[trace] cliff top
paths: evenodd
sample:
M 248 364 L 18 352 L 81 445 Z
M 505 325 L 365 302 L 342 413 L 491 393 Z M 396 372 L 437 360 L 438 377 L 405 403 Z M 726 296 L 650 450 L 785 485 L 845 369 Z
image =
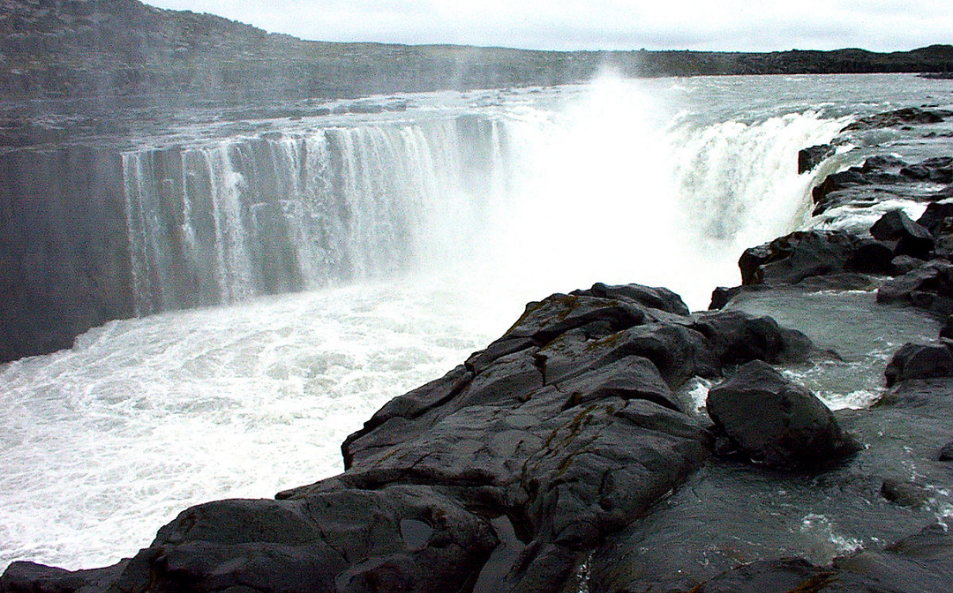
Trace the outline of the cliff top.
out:
M 243 104 L 297 99 L 353 97 L 384 93 L 560 84 L 587 80 L 608 62 L 627 76 L 665 76 L 871 72 L 953 72 L 953 46 L 933 46 L 912 51 L 883 54 L 857 49 L 763 53 L 668 51 L 594 52 L 557 52 L 445 45 L 419 46 L 305 41 L 210 15 L 160 9 L 144 5 L 137 0 L 0 0 L 0 100 L 22 105 L 33 100 L 33 110 L 49 110 L 49 100 L 78 102 L 93 100 L 96 110 L 110 110 L 129 101 L 154 105 Z

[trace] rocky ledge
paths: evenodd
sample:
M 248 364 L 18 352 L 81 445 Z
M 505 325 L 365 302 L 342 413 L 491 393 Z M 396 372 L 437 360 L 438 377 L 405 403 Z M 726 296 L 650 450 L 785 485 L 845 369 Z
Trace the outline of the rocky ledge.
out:
M 806 334 L 739 306 L 751 295 L 876 290 L 881 311 L 922 311 L 921 316 L 953 314 L 952 213 L 947 211 L 940 192 L 917 222 L 900 213 L 887 213 L 869 232 L 817 231 L 796 233 L 746 251 L 741 260 L 743 286 L 714 293 L 719 309 L 692 314 L 677 295 L 661 287 L 598 285 L 534 302 L 503 336 L 440 378 L 389 402 L 342 444 L 346 470 L 339 476 L 277 494 L 274 500 L 223 500 L 192 507 L 160 530 L 151 546 L 112 567 L 72 572 L 28 562 L 13 562 L 0 579 L 0 592 L 222 592 L 507 591 L 511 592 L 642 591 L 899 591 L 940 591 L 953 585 L 953 537 L 936 521 L 950 495 L 935 485 L 949 479 L 948 419 L 953 411 L 953 342 L 945 338 L 902 346 L 884 368 L 881 403 L 869 409 L 833 411 L 783 369 L 810 369 L 844 359 L 839 353 L 815 346 Z M 858 198 L 856 187 L 894 188 L 924 176 L 946 179 L 948 164 L 944 159 L 910 165 L 880 159 L 846 175 L 832 174 L 815 195 L 819 205 Z M 838 545 L 833 521 L 862 514 L 875 535 L 863 541 Z M 792 544 L 810 532 L 836 544 L 830 551 Z M 789 515 L 806 500 L 823 502 L 829 512 Z M 711 386 L 702 405 L 691 386 Z

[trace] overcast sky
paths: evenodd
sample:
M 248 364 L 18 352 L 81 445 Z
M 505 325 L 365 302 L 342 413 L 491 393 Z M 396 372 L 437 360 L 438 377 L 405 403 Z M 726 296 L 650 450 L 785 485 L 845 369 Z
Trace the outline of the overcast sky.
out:
M 562 0 L 148 0 L 148 4 L 163 8 L 210 13 L 251 24 L 271 32 L 282 32 L 306 39 L 329 41 L 370 41 L 413 44 L 444 43 L 560 50 L 597 49 L 673 49 L 763 51 L 857 47 L 874 51 L 907 50 L 938 43 L 953 43 L 953 10 L 947 0 Z

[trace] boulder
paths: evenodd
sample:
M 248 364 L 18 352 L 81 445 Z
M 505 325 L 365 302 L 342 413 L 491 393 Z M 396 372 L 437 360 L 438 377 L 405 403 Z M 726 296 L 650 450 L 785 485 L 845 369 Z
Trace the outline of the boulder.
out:
M 843 231 L 799 231 L 776 239 L 763 245 L 745 250 L 739 260 L 739 266 L 742 276 L 742 286 L 762 284 L 769 287 L 788 285 L 795 285 L 807 278 L 839 273 L 848 271 L 848 261 L 857 262 L 857 258 L 852 259 L 856 250 L 863 245 L 860 239 L 853 235 Z
M 926 259 L 935 247 L 935 240 L 927 229 L 912 220 L 902 210 L 893 210 L 885 214 L 872 225 L 870 232 L 874 238 L 883 241 L 897 241 L 897 246 L 894 252 L 895 255 L 906 255 L 922 259 Z
M 930 233 L 935 235 L 939 233 L 948 234 L 953 226 L 953 203 L 945 202 L 933 202 L 928 204 L 926 209 L 917 221 L 918 224 L 927 229 Z
M 834 154 L 836 150 L 835 147 L 829 144 L 822 144 L 800 150 L 798 154 L 798 174 L 800 174 L 811 171 L 826 159 Z
M 943 315 L 953 314 L 953 265 L 939 260 L 933 260 L 923 265 L 884 283 L 877 291 L 877 303 L 919 307 Z
M 792 470 L 827 463 L 856 451 L 856 444 L 841 429 L 830 410 L 808 390 L 787 380 L 771 366 L 761 361 L 754 361 L 740 366 L 731 377 L 710 390 L 706 406 L 712 420 L 754 463 L 778 469 Z
M 945 445 L 940 451 L 938 455 L 938 460 L 945 462 L 953 461 L 953 440 L 951 442 Z
M 867 239 L 860 239 L 844 263 L 845 270 L 869 274 L 890 275 L 896 270 L 894 260 L 896 256 L 893 249 L 882 241 Z
M 757 317 L 736 310 L 726 310 L 713 313 L 701 313 L 691 327 L 705 336 L 721 366 L 731 366 L 755 360 L 759 360 L 773 363 L 788 362 L 803 362 L 808 358 L 813 348 L 810 339 L 800 331 L 780 327 L 774 319 L 765 316 Z
M 931 494 L 929 489 L 914 482 L 889 479 L 883 481 L 881 489 L 881 495 L 888 501 L 903 506 L 916 508 L 921 507 L 925 507 L 929 502 Z
M 230 500 L 213 502 L 188 509 L 160 530 L 152 547 L 141 552 L 154 591 L 212 591 L 244 586 L 263 593 L 326 591 L 406 590 L 411 591 L 457 590 L 474 581 L 498 541 L 489 523 L 468 511 L 458 502 L 428 486 L 394 485 L 372 491 L 357 489 L 340 480 L 333 479 L 305 492 L 288 493 L 279 500 Z
M 742 287 L 738 286 L 734 287 L 717 287 L 713 290 L 709 306 L 709 310 L 713 311 L 723 309 L 731 300 L 742 292 Z
M 912 379 L 926 379 L 953 376 L 953 356 L 946 342 L 937 343 L 908 343 L 901 347 L 892 357 L 885 370 L 886 383 L 888 387 L 900 382 Z

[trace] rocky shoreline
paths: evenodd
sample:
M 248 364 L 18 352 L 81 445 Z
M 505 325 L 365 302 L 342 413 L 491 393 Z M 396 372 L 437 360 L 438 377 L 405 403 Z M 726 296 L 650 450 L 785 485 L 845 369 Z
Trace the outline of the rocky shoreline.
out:
M 953 312 L 953 208 L 948 203 L 953 158 L 934 158 L 910 164 L 885 155 L 828 178 L 815 190 L 815 213 L 838 207 L 872 207 L 889 195 L 912 195 L 929 206 L 917 222 L 898 211 L 886 213 L 867 231 L 802 231 L 750 249 L 740 258 L 743 286 L 715 291 L 712 311 L 691 313 L 677 295 L 661 287 L 598 285 L 534 302 L 505 334 L 444 376 L 389 402 L 342 444 L 346 470 L 339 476 L 276 494 L 275 500 L 223 500 L 189 508 L 160 530 L 151 546 L 112 567 L 72 572 L 28 562 L 13 562 L 0 579 L 0 592 L 226 591 L 230 593 L 329 591 L 633 591 L 940 591 L 953 584 L 953 539 L 941 520 L 952 508 L 948 485 L 953 397 L 953 328 L 940 322 Z M 767 316 L 746 311 L 746 303 L 769 296 L 782 314 L 786 301 L 814 294 L 832 304 L 846 292 L 856 296 L 871 316 L 917 311 L 937 333 L 897 349 L 884 368 L 879 402 L 869 409 L 831 411 L 811 391 L 778 369 L 819 367 L 846 356 Z M 832 523 L 846 508 L 865 515 L 875 536 L 821 550 L 793 543 L 813 529 L 836 536 Z M 888 113 L 863 126 L 920 125 L 926 113 L 945 119 L 947 112 Z M 783 511 L 799 498 L 822 501 L 826 512 L 787 518 Z M 705 414 L 687 387 L 694 380 L 709 385 Z M 802 154 L 801 167 L 815 166 L 831 147 L 815 147 Z M 844 324 L 818 308 L 804 324 Z M 924 178 L 946 189 L 922 192 Z

